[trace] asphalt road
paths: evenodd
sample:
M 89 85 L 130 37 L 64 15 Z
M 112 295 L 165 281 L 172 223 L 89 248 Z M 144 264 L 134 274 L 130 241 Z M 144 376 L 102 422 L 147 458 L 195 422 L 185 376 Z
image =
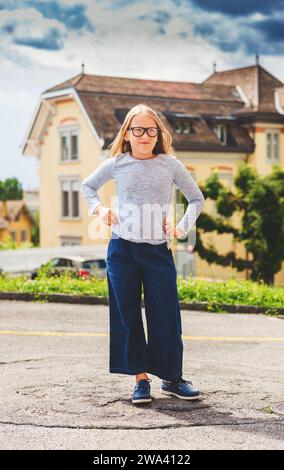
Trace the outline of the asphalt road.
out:
M 0 449 L 84 449 L 103 450 L 110 449 L 165 450 L 184 449 L 284 449 L 284 416 L 270 412 L 270 406 L 284 401 L 284 319 L 252 314 L 223 314 L 182 311 L 184 350 L 184 378 L 190 380 L 202 391 L 203 399 L 190 402 L 163 395 L 159 392 L 160 379 L 150 374 L 153 400 L 151 404 L 136 406 L 130 402 L 136 377 L 120 374 L 110 374 L 108 370 L 108 306 L 97 306 L 11 301 L 0 301 L 0 360 L 1 382 Z

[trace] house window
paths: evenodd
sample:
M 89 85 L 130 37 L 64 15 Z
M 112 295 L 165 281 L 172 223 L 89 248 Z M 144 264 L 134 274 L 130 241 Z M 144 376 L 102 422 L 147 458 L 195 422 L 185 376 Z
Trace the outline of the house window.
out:
M 79 128 L 77 127 L 64 126 L 64 128 L 59 128 L 60 140 L 60 160 L 63 162 L 75 161 L 79 159 L 78 142 Z
M 213 125 L 213 129 L 219 140 L 222 145 L 226 145 L 227 141 L 227 129 L 225 124 L 218 124 L 214 126 Z
M 13 241 L 16 241 L 16 232 L 17 231 L 13 230 L 9 232 L 11 233 L 10 234 Z
M 78 159 L 78 137 L 77 132 L 76 134 L 74 130 L 71 134 L 71 159 L 74 160 Z
M 79 217 L 79 196 L 80 180 L 71 178 L 61 179 L 61 197 L 62 217 L 67 218 L 75 218 Z
M 179 134 L 188 134 L 194 131 L 193 130 L 192 124 L 187 121 L 180 121 L 180 120 L 175 122 L 175 132 Z
M 81 244 L 81 237 L 65 236 L 61 236 L 61 246 L 76 246 Z
M 61 160 L 63 161 L 68 160 L 68 135 L 61 135 Z
M 79 216 L 79 182 L 75 180 L 73 181 L 71 181 L 71 192 L 72 202 L 71 200 L 72 206 L 72 216 L 77 217 Z
M 279 160 L 280 151 L 279 144 L 279 132 L 277 131 L 267 131 L 266 134 L 266 146 L 267 158 L 269 162 L 278 162 Z
M 25 230 L 21 230 L 21 242 L 25 242 L 27 239 L 27 231 Z

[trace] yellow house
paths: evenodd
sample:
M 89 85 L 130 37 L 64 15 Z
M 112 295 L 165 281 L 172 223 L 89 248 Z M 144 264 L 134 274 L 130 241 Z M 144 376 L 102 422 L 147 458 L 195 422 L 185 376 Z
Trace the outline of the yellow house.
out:
M 107 243 L 108 240 L 91 240 L 87 230 L 92 219 L 88 214 L 87 204 L 80 195 L 79 188 L 84 178 L 97 168 L 109 154 L 107 147 L 116 134 L 130 107 L 142 102 L 155 109 L 173 136 L 173 152 L 184 164 L 198 183 L 202 183 L 214 170 L 218 172 L 222 181 L 232 187 L 234 175 L 242 162 L 251 162 L 260 174 L 269 173 L 274 163 L 284 166 L 284 113 L 283 84 L 257 63 L 256 65 L 220 72 L 215 72 L 202 83 L 175 82 L 92 75 L 82 73 L 43 92 L 40 97 L 22 146 L 23 155 L 37 155 L 39 164 L 40 198 L 40 221 L 41 247 L 49 247 L 63 245 Z M 190 254 L 182 244 L 177 246 L 175 255 L 178 272 L 209 278 L 247 277 L 247 273 L 215 265 L 210 265 L 199 257 L 197 253 Z M 221 253 L 232 249 L 232 241 L 228 235 L 216 236 L 205 234 L 203 242 L 212 241 Z M 109 181 L 98 191 L 105 205 L 111 206 L 111 197 L 115 194 L 115 181 Z M 178 188 L 174 187 L 172 202 L 174 206 L 180 197 Z M 215 212 L 210 200 L 206 200 L 204 211 Z M 284 283 L 284 269 L 277 276 L 276 283 Z M 246 256 L 242 245 L 233 247 L 241 256 Z
M 24 200 L 9 200 L 7 201 L 0 201 L 0 241 L 4 241 L 7 237 L 11 236 L 14 241 L 18 244 L 31 241 L 31 229 L 34 224 L 34 219 L 30 212 L 27 208 Z

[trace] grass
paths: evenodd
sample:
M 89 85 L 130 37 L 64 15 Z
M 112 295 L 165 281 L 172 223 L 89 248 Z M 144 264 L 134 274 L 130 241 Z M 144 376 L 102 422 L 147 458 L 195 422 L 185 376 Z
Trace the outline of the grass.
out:
M 214 310 L 218 309 L 218 305 L 222 304 L 237 305 L 246 305 L 265 308 L 266 313 L 276 314 L 278 309 L 284 307 L 284 287 L 279 287 L 266 285 L 262 282 L 255 282 L 247 280 L 236 280 L 232 279 L 221 282 L 214 282 L 199 280 L 184 280 L 180 279 L 178 283 L 179 300 L 187 302 L 208 302 Z
M 196 302 L 205 302 L 209 303 L 209 310 L 222 311 L 221 304 L 240 305 L 247 305 L 265 308 L 266 313 L 277 314 L 277 309 L 284 307 L 284 287 L 267 286 L 262 282 L 255 282 L 243 280 L 230 280 L 219 282 L 212 282 L 190 278 L 186 280 L 178 278 L 178 286 L 179 300 L 185 302 L 191 303 Z M 5 274 L 0 277 L 0 291 L 11 292 L 27 292 L 35 294 L 42 293 L 51 294 L 55 293 L 76 295 L 80 296 L 87 295 L 97 297 L 108 297 L 107 278 L 100 279 L 94 277 L 90 278 L 73 278 L 69 275 L 58 277 L 49 277 L 42 275 L 35 280 L 31 280 L 25 275 L 14 277 Z
M 0 291 L 13 292 L 33 293 L 64 294 L 78 295 L 79 296 L 88 295 L 96 297 L 107 297 L 107 283 L 106 278 L 101 279 L 97 278 L 75 278 L 67 274 L 59 277 L 50 277 L 43 275 L 38 276 L 38 278 L 31 280 L 25 275 L 14 277 L 5 274 L 4 276 L 0 276 Z

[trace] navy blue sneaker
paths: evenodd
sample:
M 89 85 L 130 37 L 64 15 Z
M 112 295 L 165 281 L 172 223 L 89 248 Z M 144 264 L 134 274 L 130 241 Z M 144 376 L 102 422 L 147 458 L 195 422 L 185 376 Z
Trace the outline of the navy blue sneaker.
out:
M 162 394 L 168 395 L 172 395 L 177 397 L 181 399 L 190 400 L 200 398 L 200 393 L 197 389 L 192 386 L 192 382 L 183 379 L 183 378 L 176 379 L 178 380 L 170 381 L 162 380 L 162 382 L 160 390 Z
M 151 402 L 152 400 L 150 393 L 150 383 L 153 379 L 141 379 L 135 386 L 132 398 L 132 402 L 136 404 L 139 403 L 144 403 Z

